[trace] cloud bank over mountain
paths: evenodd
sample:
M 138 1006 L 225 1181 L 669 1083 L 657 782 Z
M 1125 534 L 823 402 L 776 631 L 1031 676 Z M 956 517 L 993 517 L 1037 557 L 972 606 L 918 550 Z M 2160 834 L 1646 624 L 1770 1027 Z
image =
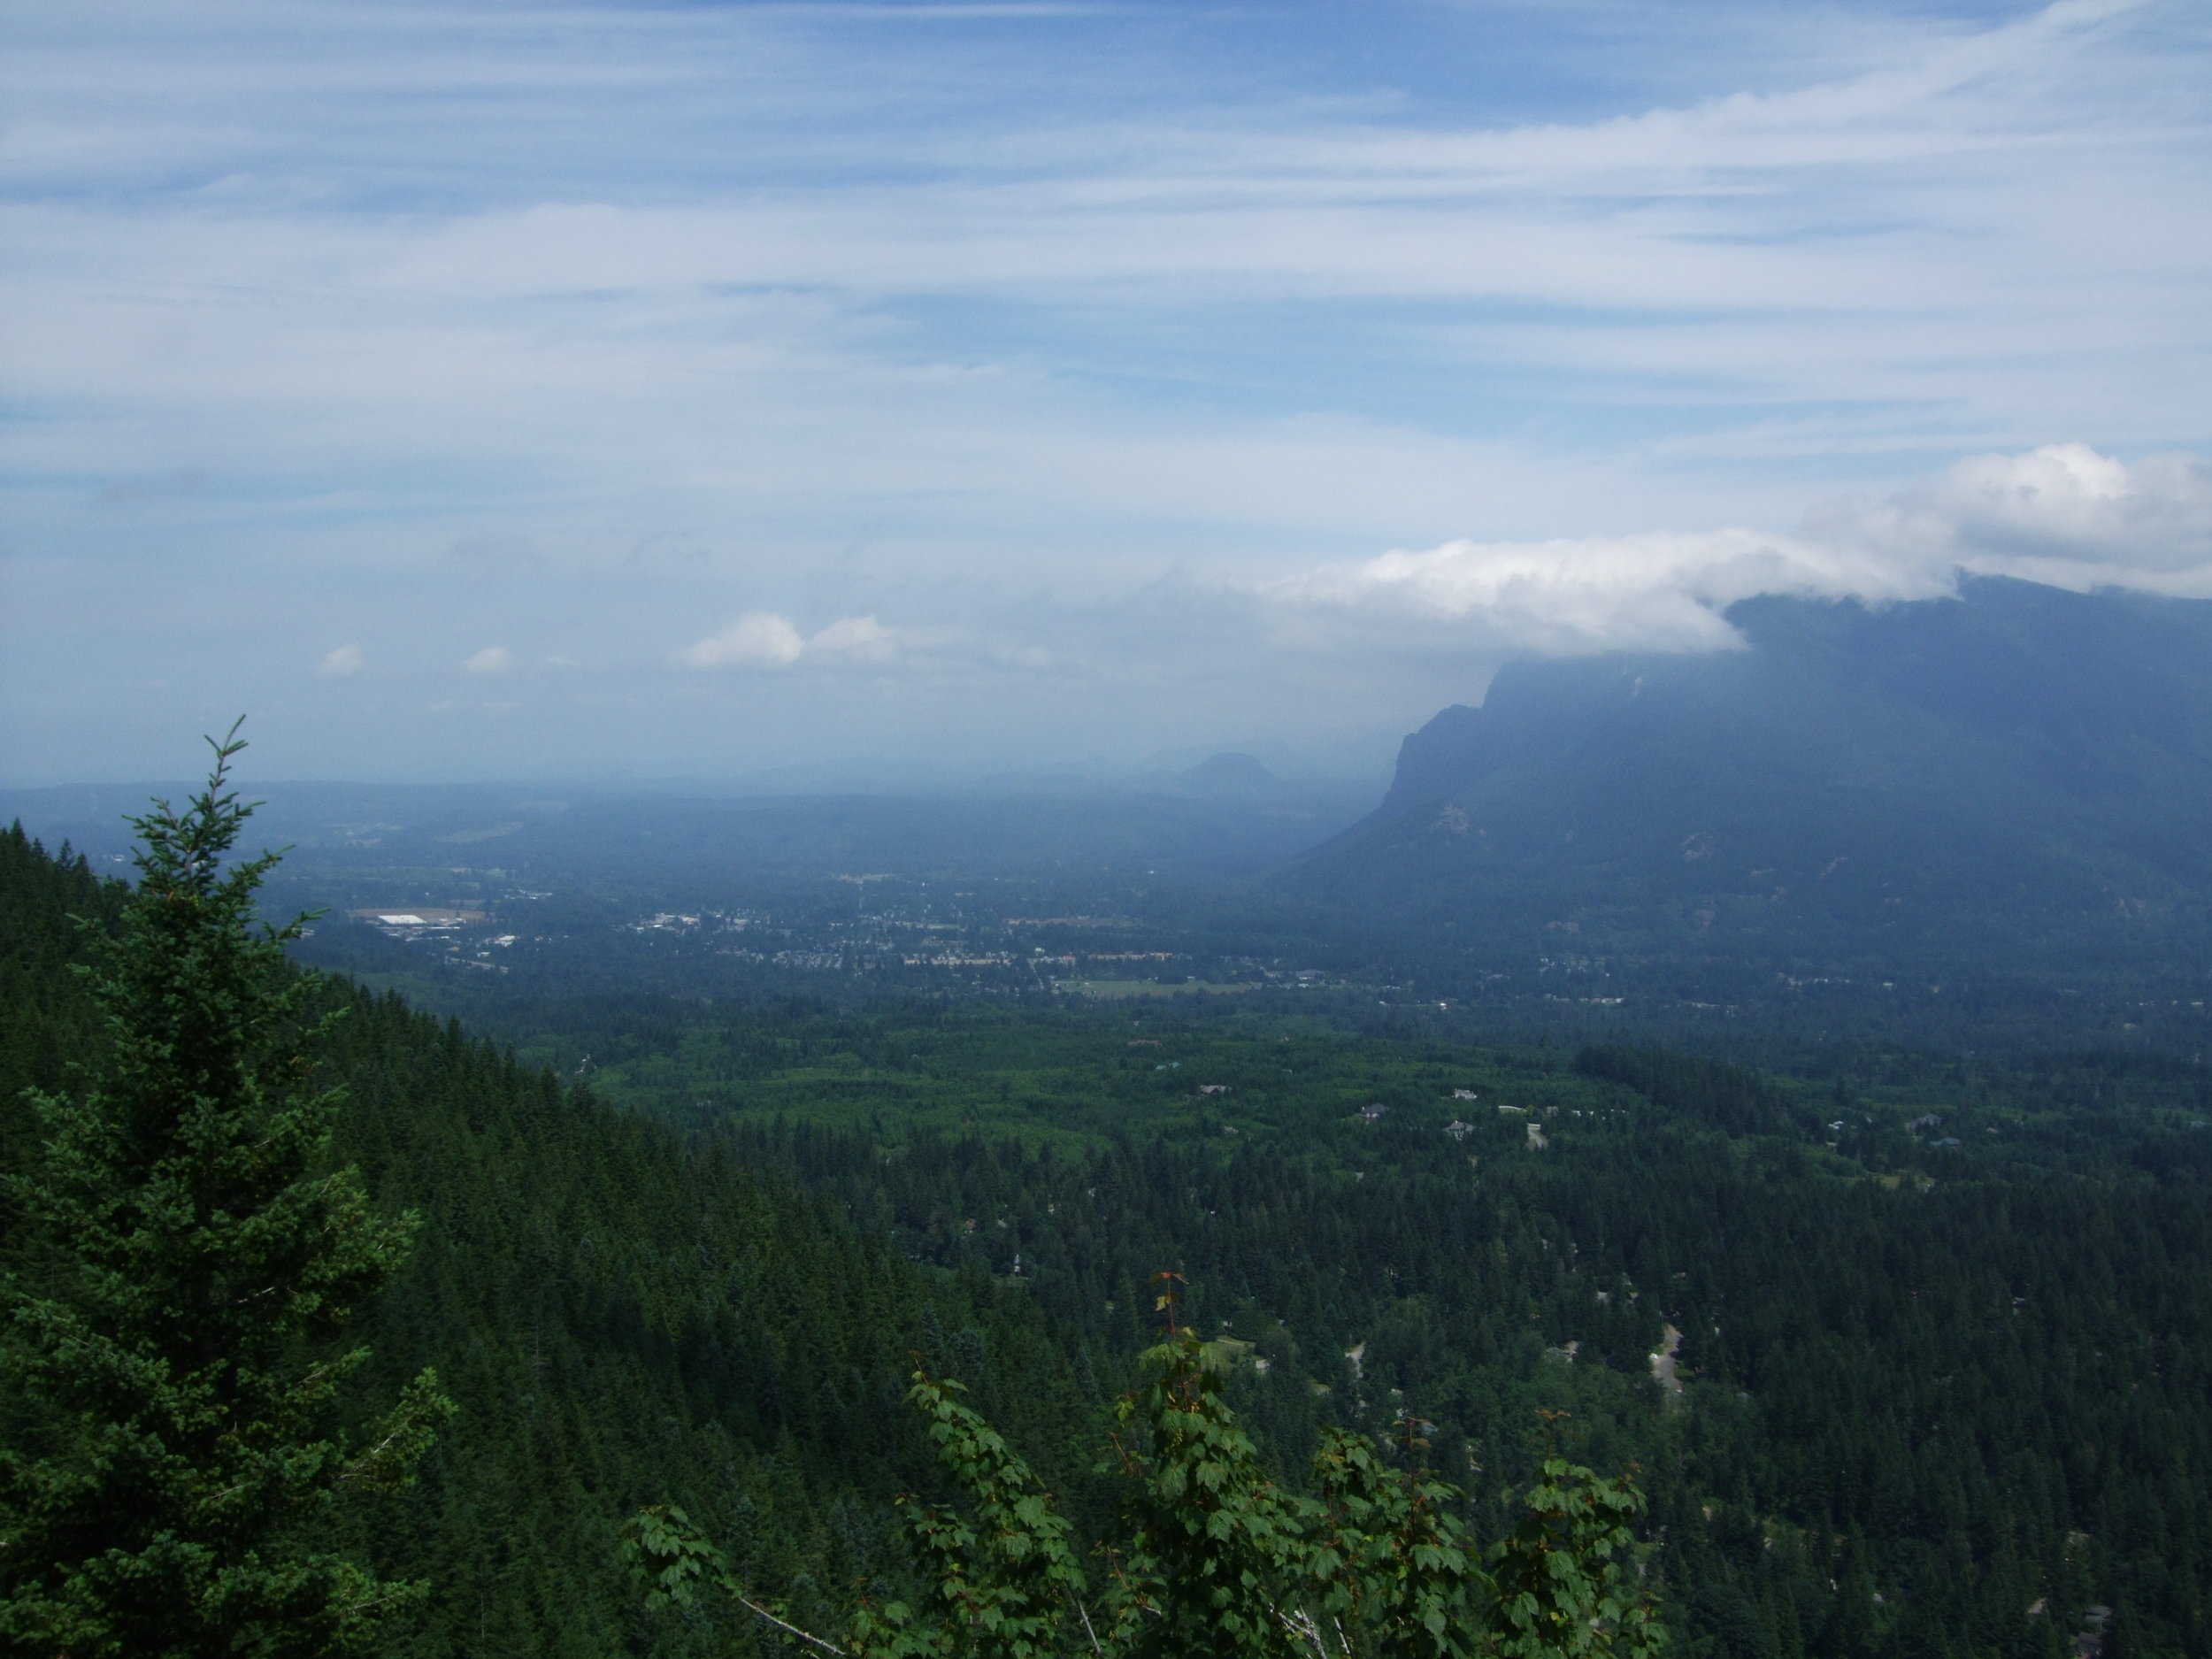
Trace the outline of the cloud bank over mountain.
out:
M 1325 566 L 1257 585 L 1267 602 L 1314 617 L 1337 611 L 1351 622 L 1343 636 L 1371 649 L 1392 638 L 1431 645 L 1440 630 L 1477 651 L 1572 654 L 1615 649 L 1689 651 L 1725 648 L 1739 641 L 1722 613 L 1737 601 L 1764 594 L 1882 603 L 1947 595 L 1960 573 L 2008 575 L 2080 591 L 2106 585 L 2193 597 L 2212 596 L 2212 467 L 2197 455 L 2154 455 L 2132 466 L 2080 443 L 1967 457 L 1935 478 L 1876 502 L 1841 500 L 1816 509 L 1794 535 L 1736 527 L 1503 543 L 1457 539 L 1422 551 L 1391 551 L 1364 561 Z
M 2077 589 L 2108 584 L 2188 596 L 2212 596 L 2212 468 L 2202 456 L 2177 453 L 2148 456 L 2132 466 L 2078 442 L 2045 446 L 2020 455 L 1981 455 L 1961 461 L 1937 478 L 1872 507 L 1847 503 L 1815 514 L 1810 533 L 1839 545 L 1860 548 L 1898 565 L 1955 565 L 1978 573 L 2005 574 Z

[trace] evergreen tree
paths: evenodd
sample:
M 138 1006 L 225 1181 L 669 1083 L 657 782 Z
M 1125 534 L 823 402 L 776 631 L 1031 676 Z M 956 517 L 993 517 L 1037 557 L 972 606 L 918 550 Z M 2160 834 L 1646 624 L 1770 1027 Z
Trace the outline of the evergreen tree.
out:
M 140 884 L 86 972 L 105 1027 L 90 1087 L 34 1098 L 49 1132 L 43 1161 L 11 1178 L 12 1198 L 38 1241 L 5 1285 L 0 1358 L 9 1443 L 0 1452 L 0 1633 L 16 1651 L 73 1655 L 306 1655 L 344 1650 L 422 1586 L 386 1583 L 311 1540 L 324 1507 L 345 1494 L 403 1483 L 448 1407 L 427 1370 L 357 1447 L 331 1425 L 342 1387 L 366 1355 L 336 1344 L 348 1317 L 401 1263 L 413 1219 L 375 1217 L 352 1170 L 326 1167 L 335 1092 L 314 1087 L 314 1048 L 329 1018 L 318 981 L 289 968 L 282 947 L 300 928 L 256 926 L 253 895 L 276 855 L 225 864 L 251 808 L 227 788 L 236 727 L 219 744 L 209 785 L 179 813 L 164 802 L 138 819 Z

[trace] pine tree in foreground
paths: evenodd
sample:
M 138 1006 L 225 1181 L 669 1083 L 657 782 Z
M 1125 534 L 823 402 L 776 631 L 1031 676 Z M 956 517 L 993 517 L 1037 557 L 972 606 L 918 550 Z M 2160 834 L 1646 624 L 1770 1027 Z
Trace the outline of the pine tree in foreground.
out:
M 1394 1463 L 1365 1436 L 1338 1431 L 1325 1436 L 1315 1457 L 1316 1498 L 1287 1492 L 1271 1480 L 1222 1393 L 1242 1344 L 1204 1341 L 1176 1319 L 1174 1276 L 1164 1274 L 1167 1339 L 1141 1356 L 1147 1386 L 1120 1402 L 1115 1447 L 1127 1484 L 1122 1533 L 1100 1548 L 1106 1579 L 1094 1601 L 1074 1556 L 1069 1527 L 1033 1472 L 949 1382 L 917 1371 L 908 1398 L 926 1415 L 939 1456 L 972 1511 L 901 1502 L 928 1590 L 924 1607 L 864 1605 L 841 1643 L 797 1627 L 778 1606 L 753 1598 L 718 1548 L 678 1509 L 657 1506 L 638 1517 L 625 1552 L 648 1577 L 649 1606 L 689 1608 L 703 1586 L 718 1589 L 787 1638 L 841 1659 L 1041 1659 L 1069 1653 L 1104 1659 L 1653 1659 L 1663 1643 L 1630 1529 L 1644 1502 L 1633 1486 L 1550 1457 L 1512 1533 L 1482 1551 L 1456 1514 L 1464 1495 L 1423 1465 L 1419 1421 L 1404 1419 Z
M 251 808 L 227 788 L 237 728 L 219 744 L 209 785 L 179 813 L 164 802 L 138 819 L 140 883 L 88 972 L 106 1036 L 89 1087 L 35 1100 L 49 1133 L 43 1162 L 9 1183 L 23 1225 L 39 1235 L 6 1285 L 0 1346 L 0 1632 L 12 1651 L 72 1655 L 313 1655 L 345 1650 L 426 1586 L 387 1584 L 313 1542 L 326 1507 L 349 1494 L 403 1484 L 449 1408 L 426 1370 L 358 1446 L 332 1426 L 342 1387 L 366 1355 L 337 1343 L 348 1317 L 400 1264 L 414 1222 L 373 1216 L 353 1170 L 326 1167 L 335 1093 L 313 1087 L 314 1048 L 326 1023 L 316 980 L 289 968 L 282 947 L 300 928 L 256 926 L 253 896 L 276 855 L 225 864 Z

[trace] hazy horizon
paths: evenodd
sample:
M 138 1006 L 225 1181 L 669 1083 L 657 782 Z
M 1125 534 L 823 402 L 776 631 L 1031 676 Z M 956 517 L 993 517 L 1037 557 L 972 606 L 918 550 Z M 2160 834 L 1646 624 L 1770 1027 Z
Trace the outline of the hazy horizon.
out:
M 1159 785 L 1221 756 L 1256 758 L 1286 787 L 1337 791 L 1386 787 L 1403 733 L 1392 735 L 1381 760 L 1363 764 L 1355 750 L 1335 765 L 1271 743 L 1225 744 L 1159 752 L 1127 760 L 1075 756 L 1056 764 L 965 769 L 930 764 L 910 757 L 854 756 L 744 770 L 651 772 L 626 767 L 467 775 L 280 774 L 255 761 L 250 726 L 239 730 L 250 747 L 233 764 L 231 775 L 245 793 L 286 788 L 503 792 L 542 787 L 610 795 L 698 793 L 710 796 L 851 795 L 932 795 L 1095 790 L 1102 793 Z M 0 780 L 0 799 L 44 795 L 138 789 L 195 790 L 204 782 L 211 753 L 203 735 L 197 742 L 199 772 L 182 762 L 168 775 L 89 777 L 40 784 Z

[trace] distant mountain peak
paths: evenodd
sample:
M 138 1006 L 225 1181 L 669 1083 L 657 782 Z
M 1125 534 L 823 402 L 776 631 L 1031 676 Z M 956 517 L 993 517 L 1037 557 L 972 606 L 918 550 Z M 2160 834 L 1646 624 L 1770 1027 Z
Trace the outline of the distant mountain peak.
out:
M 1249 754 L 1226 752 L 1217 754 L 1174 776 L 1179 787 L 1192 793 L 1216 795 L 1241 795 L 1272 792 L 1280 787 L 1281 780 L 1262 762 Z

